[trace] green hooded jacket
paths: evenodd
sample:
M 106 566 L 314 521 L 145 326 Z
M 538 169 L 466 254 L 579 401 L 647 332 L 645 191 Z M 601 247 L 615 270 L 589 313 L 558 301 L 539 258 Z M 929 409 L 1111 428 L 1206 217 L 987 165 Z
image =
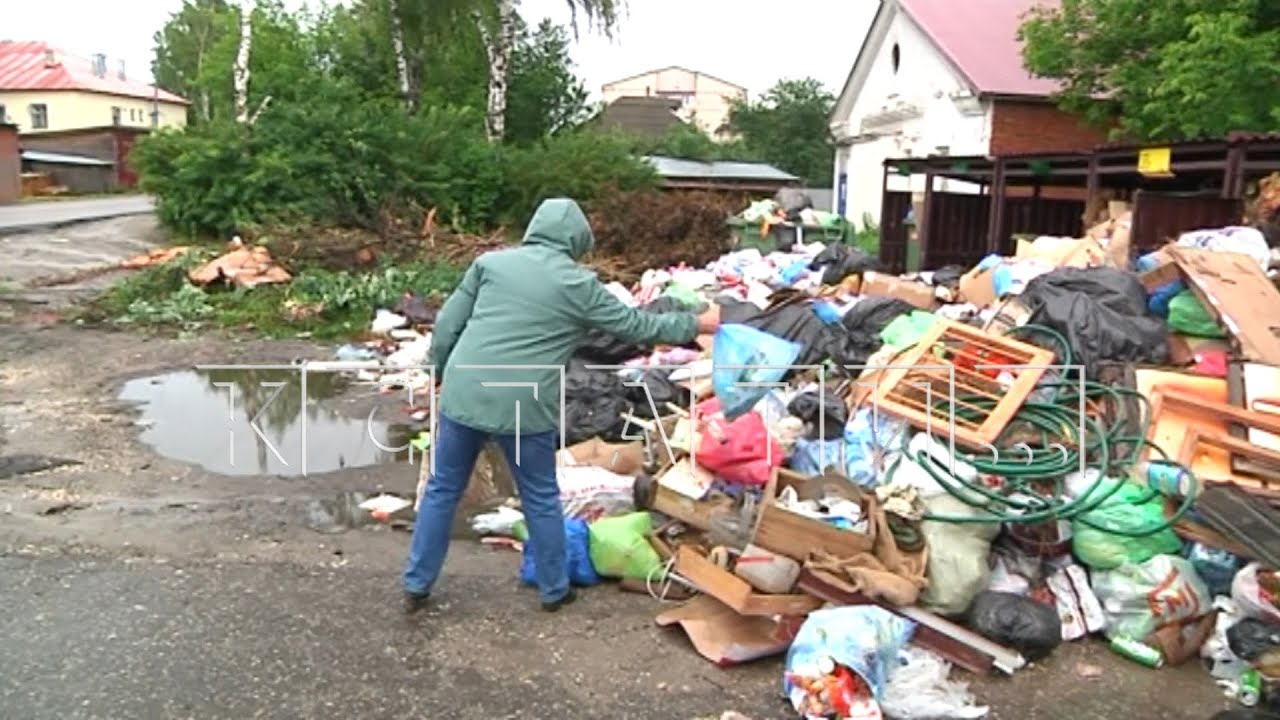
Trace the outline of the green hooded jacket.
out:
M 563 380 L 567 362 L 592 329 L 604 331 L 624 341 L 639 344 L 682 344 L 697 336 L 697 317 L 691 313 L 653 314 L 630 308 L 610 293 L 592 271 L 576 263 L 594 246 L 594 237 L 582 209 L 571 199 L 549 199 L 542 203 L 529 224 L 520 247 L 486 253 L 473 262 L 437 317 L 431 340 L 431 361 L 443 385 L 437 411 L 454 421 L 476 429 L 498 434 L 537 433 L 560 428 Z

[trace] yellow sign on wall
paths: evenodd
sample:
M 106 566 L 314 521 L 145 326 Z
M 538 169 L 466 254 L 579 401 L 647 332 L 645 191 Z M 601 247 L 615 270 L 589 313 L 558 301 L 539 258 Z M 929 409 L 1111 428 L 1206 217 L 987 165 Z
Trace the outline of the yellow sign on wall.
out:
M 1167 176 L 1172 175 L 1171 168 L 1171 147 L 1158 147 L 1139 150 L 1138 165 L 1138 172 L 1145 176 Z

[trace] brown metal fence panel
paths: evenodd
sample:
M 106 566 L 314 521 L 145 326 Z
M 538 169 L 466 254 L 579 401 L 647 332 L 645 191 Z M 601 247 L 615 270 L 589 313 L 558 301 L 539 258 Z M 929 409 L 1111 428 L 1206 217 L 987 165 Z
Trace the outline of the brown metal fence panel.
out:
M 1184 232 L 1200 229 L 1219 227 L 1241 223 L 1243 206 L 1239 199 L 1224 199 L 1216 194 L 1195 194 L 1159 193 L 1140 191 L 1135 194 L 1132 228 L 1132 245 L 1134 250 L 1140 253 L 1157 249 Z
M 990 212 L 990 196 L 939 192 L 932 194 L 927 227 L 929 238 L 923 238 L 923 269 L 935 269 L 950 265 L 973 266 L 985 255 L 987 234 L 987 223 Z
M 908 230 L 905 220 L 911 207 L 911 192 L 886 191 L 883 195 L 880 222 L 879 261 L 885 272 L 900 273 L 905 270 Z
M 1012 255 L 1015 250 L 1014 235 L 1022 234 L 1038 236 L 1081 237 L 1084 229 L 1082 220 L 1086 204 L 1080 200 L 1019 197 L 1005 199 L 1005 223 L 999 252 L 1004 255 Z

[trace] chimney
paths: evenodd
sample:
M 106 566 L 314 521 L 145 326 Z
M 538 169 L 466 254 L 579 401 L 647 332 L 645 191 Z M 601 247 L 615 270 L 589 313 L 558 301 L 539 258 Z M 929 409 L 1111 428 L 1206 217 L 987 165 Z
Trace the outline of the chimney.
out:
M 94 75 L 100 78 L 105 78 L 106 74 L 106 59 L 105 55 L 101 53 L 93 54 L 92 61 L 92 70 Z
M 46 49 L 44 52 L 44 63 L 46 67 L 56 67 L 58 64 L 57 58 L 54 50 L 50 49 Z
M 126 81 L 125 61 L 122 59 L 117 61 L 117 76 L 119 80 Z

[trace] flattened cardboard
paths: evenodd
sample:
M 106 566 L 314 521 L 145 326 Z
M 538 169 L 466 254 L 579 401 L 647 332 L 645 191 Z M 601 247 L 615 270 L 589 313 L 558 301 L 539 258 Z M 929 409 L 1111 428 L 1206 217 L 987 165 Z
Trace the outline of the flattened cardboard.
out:
M 1280 319 L 1274 311 L 1280 307 L 1280 293 L 1263 272 L 1256 261 L 1243 254 L 1177 247 L 1168 248 L 1186 279 L 1188 285 L 1209 312 L 1213 313 L 1233 338 L 1242 359 L 1280 366 Z
M 740 615 L 724 604 L 707 595 L 700 595 L 687 603 L 659 614 L 654 621 L 661 627 L 680 626 L 689 638 L 695 650 L 705 658 L 720 667 L 728 667 L 784 653 L 789 647 L 799 628 L 799 623 L 791 619 L 776 621 L 767 617 Z
M 935 310 L 939 304 L 934 287 L 914 281 L 874 272 L 867 272 L 862 274 L 861 285 L 861 291 L 862 295 L 894 297 L 904 301 L 924 310 Z

